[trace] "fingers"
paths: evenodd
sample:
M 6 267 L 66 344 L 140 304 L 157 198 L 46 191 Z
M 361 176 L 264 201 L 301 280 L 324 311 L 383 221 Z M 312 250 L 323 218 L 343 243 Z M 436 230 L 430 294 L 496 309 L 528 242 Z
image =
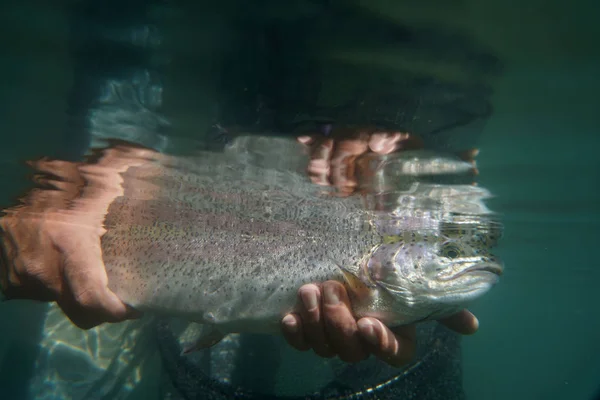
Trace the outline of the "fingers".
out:
M 331 183 L 343 194 L 351 194 L 355 189 L 357 185 L 355 174 L 355 161 L 358 156 L 367 152 L 368 147 L 366 141 L 364 139 L 345 140 L 338 143 L 330 161 L 331 166 L 330 179 Z
M 301 287 L 298 293 L 301 306 L 298 314 L 287 314 L 282 321 L 282 328 L 284 336 L 290 345 L 301 351 L 312 349 L 319 356 L 329 358 L 337 355 L 343 361 L 352 363 L 364 360 L 372 353 L 391 365 L 398 366 L 409 361 L 414 353 L 415 339 L 414 328 L 403 328 L 397 335 L 392 332 L 380 322 L 374 319 L 363 319 L 357 323 L 351 311 L 350 299 L 344 286 L 336 281 L 329 281 L 324 283 L 321 289 L 315 285 L 311 284 Z
M 364 347 L 361 339 L 356 321 L 351 311 L 350 301 L 347 292 L 341 283 L 334 281 L 324 282 L 323 289 L 323 318 L 329 346 L 339 357 L 342 360 L 346 362 L 357 362 L 366 359 L 369 355 Z
M 333 140 L 325 140 L 311 146 L 311 155 L 309 163 L 307 167 L 307 171 L 313 183 L 324 186 L 329 186 L 330 164 L 330 160 L 333 147 Z
M 400 327 L 393 332 L 380 321 L 373 318 L 362 318 L 358 323 L 360 333 L 365 340 L 368 350 L 377 357 L 392 366 L 399 367 L 404 365 L 411 361 L 414 356 L 416 347 L 416 329 L 414 325 Z
M 118 322 L 139 316 L 136 311 L 122 303 L 114 293 L 101 283 L 97 276 L 81 274 L 77 272 L 73 274 L 67 274 L 66 280 L 70 289 L 65 291 L 57 301 L 58 304 L 73 323 L 82 329 L 89 329 L 106 322 Z
M 463 310 L 458 313 L 446 318 L 440 320 L 439 322 L 455 332 L 465 335 L 469 335 L 473 334 L 477 331 L 479 326 L 479 322 L 477 318 L 470 312 L 466 310 Z
M 341 127 L 334 130 L 335 134 L 325 138 L 317 136 L 301 136 L 297 138 L 298 142 L 306 145 L 309 149 L 311 158 L 308 167 L 308 172 L 313 183 L 325 186 L 332 186 L 338 189 L 338 195 L 348 195 L 353 193 L 358 185 L 356 173 L 356 161 L 360 156 L 369 152 L 383 155 L 392 153 L 400 149 L 409 149 L 422 147 L 419 139 L 407 133 L 375 131 L 369 128 L 357 129 L 346 127 Z
M 350 300 L 344 285 L 336 281 L 327 281 L 320 288 L 313 284 L 302 286 L 298 292 L 300 306 L 298 314 L 287 314 L 282 321 L 282 328 L 284 336 L 290 345 L 301 351 L 313 349 L 316 354 L 328 358 L 338 355 L 342 361 L 357 362 L 365 359 L 371 354 L 395 368 L 405 365 L 413 359 L 416 351 L 416 325 L 410 325 L 391 329 L 375 318 L 363 318 L 356 322 L 351 310 Z M 478 327 L 478 320 L 471 312 L 464 310 L 439 322 L 460 334 L 474 334 Z
M 299 315 L 295 314 L 286 315 L 282 322 L 283 333 L 288 343 L 298 350 L 305 351 L 312 348 L 317 355 L 328 358 L 338 355 L 345 362 L 357 362 L 367 358 L 368 354 L 362 342 L 355 319 L 351 313 L 350 301 L 343 285 L 339 282 L 331 281 L 323 284 L 322 290 L 314 284 L 306 285 L 301 288 L 298 293 L 301 304 Z
M 409 135 L 405 133 L 396 132 L 389 134 L 386 132 L 376 132 L 371 135 L 368 145 L 371 151 L 375 153 L 384 155 L 389 154 L 397 150 L 399 146 L 400 141 L 406 139 Z
M 288 314 L 283 318 L 282 323 L 282 328 L 284 337 L 291 346 L 300 351 L 305 351 L 310 350 L 311 346 L 309 345 L 304 337 L 303 327 L 301 318 L 296 314 Z
M 322 312 L 321 311 L 321 292 L 317 286 L 311 284 L 300 287 L 299 296 L 303 306 L 300 309 L 300 316 L 302 320 L 304 335 L 305 340 L 317 355 L 328 358 L 333 357 L 335 354 L 329 346 L 329 342 L 326 338 Z
M 57 301 L 59 305 L 71 320 L 82 329 L 88 329 L 104 322 L 118 322 L 134 316 L 132 310 L 125 305 L 108 287 L 108 280 L 102 260 L 101 251 L 99 245 L 93 236 L 81 235 L 77 238 L 70 238 L 73 240 L 63 242 L 63 274 L 67 286 Z

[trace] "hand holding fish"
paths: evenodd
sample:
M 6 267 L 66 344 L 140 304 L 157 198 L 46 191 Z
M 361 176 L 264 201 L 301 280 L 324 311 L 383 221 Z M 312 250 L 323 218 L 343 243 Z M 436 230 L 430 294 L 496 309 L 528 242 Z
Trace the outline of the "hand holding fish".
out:
M 362 129 L 343 128 L 335 128 L 325 137 L 321 135 L 310 135 L 298 137 L 298 141 L 309 148 L 310 160 L 307 168 L 307 172 L 313 183 L 324 186 L 334 186 L 339 195 L 349 195 L 353 193 L 357 185 L 356 176 L 356 158 L 368 153 L 387 155 L 399 150 L 417 149 L 422 147 L 422 141 L 416 136 L 401 132 L 384 132 L 366 128 Z
M 371 354 L 393 366 L 399 367 L 411 361 L 416 348 L 416 337 L 415 324 L 391 329 L 375 318 L 362 318 L 357 321 L 352 314 L 349 297 L 344 286 L 337 281 L 328 281 L 319 286 L 312 284 L 303 286 L 299 291 L 299 300 L 303 306 L 298 314 L 287 314 L 281 323 L 284 335 L 289 344 L 301 351 L 313 350 L 319 356 L 328 358 L 336 356 L 346 362 L 358 362 L 368 358 Z M 472 334 L 476 332 L 479 324 L 477 318 L 468 311 L 464 310 L 454 315 L 443 319 L 438 322 L 461 334 Z
M 108 288 L 106 272 L 101 257 L 99 236 L 88 228 L 59 214 L 46 214 L 46 218 L 35 217 L 35 212 L 28 216 L 24 209 L 20 218 L 11 213 L 1 219 L 3 256 L 0 267 L 2 289 L 10 298 L 43 301 L 56 301 L 68 317 L 80 328 L 88 329 L 106 322 L 117 322 L 136 317 L 138 313 L 121 302 L 115 294 Z M 393 366 L 400 366 L 410 361 L 415 351 L 415 325 L 401 327 L 392 331 L 375 318 L 363 318 L 357 321 L 352 315 L 348 295 L 343 285 L 334 281 L 327 281 L 320 287 L 313 284 L 303 286 L 298 292 L 303 305 L 299 314 L 289 314 L 282 320 L 282 330 L 289 344 L 299 350 L 313 349 L 321 357 L 332 357 L 337 355 L 345 362 L 358 362 L 373 354 Z M 459 333 L 468 334 L 474 333 L 478 326 L 477 320 L 470 312 L 464 311 L 440 322 Z M 56 196 L 48 202 L 64 201 Z M 56 192 L 65 196 L 67 192 Z
M 283 329 L 285 337 L 292 346 L 301 351 L 312 349 L 317 354 L 323 357 L 332 357 L 337 355 L 343 360 L 349 362 L 358 362 L 372 354 L 394 366 L 401 366 L 410 361 L 416 348 L 416 336 L 415 325 L 402 326 L 392 330 L 375 318 L 362 318 L 357 321 L 352 315 L 350 301 L 345 287 L 338 282 L 330 281 L 320 286 L 314 285 L 304 285 L 299 292 L 299 303 L 303 305 L 299 314 L 288 314 L 283 320 Z M 313 183 L 325 186 L 334 186 L 341 195 L 351 195 L 357 186 L 356 177 L 356 159 L 367 153 L 386 155 L 399 150 L 419 149 L 423 146 L 419 138 L 403 132 L 383 132 L 371 129 L 351 130 L 342 128 L 333 130 L 325 137 L 318 135 L 298 137 L 298 141 L 309 148 L 310 159 L 307 171 Z M 468 311 L 464 310 L 456 314 L 438 321 L 460 334 L 472 334 L 476 332 L 479 324 L 477 318 Z
M 323 358 L 338 355 L 343 361 L 357 362 L 373 354 L 393 366 L 408 362 L 415 350 L 415 321 L 437 319 L 457 332 L 469 334 L 477 330 L 477 318 L 463 310 L 465 302 L 481 296 L 495 283 L 502 267 L 486 250 L 495 238 L 483 224 L 472 231 L 463 228 L 459 237 L 449 230 L 412 234 L 391 223 L 370 229 L 359 209 L 350 220 L 346 208 L 339 208 L 335 198 L 310 198 L 304 191 L 315 187 L 290 175 L 295 185 L 283 191 L 275 184 L 266 191 L 253 188 L 254 181 L 241 180 L 236 168 L 243 169 L 245 178 L 254 177 L 262 184 L 265 172 L 258 166 L 241 163 L 234 168 L 219 163 L 219 155 L 206 154 L 190 159 L 169 156 L 127 144 L 117 143 L 81 163 L 41 160 L 33 163 L 42 187 L 31 190 L 19 206 L 6 210 L 0 222 L 0 288 L 8 297 L 57 302 L 68 317 L 81 328 L 90 328 L 104 322 L 118 322 L 139 315 L 132 309 L 182 316 L 209 327 L 208 336 L 198 337 L 191 349 L 210 347 L 228 334 L 250 332 L 283 333 L 290 344 L 300 350 L 312 349 Z M 376 134 L 366 136 L 350 146 L 352 154 L 393 151 L 406 136 L 379 134 L 384 141 L 372 141 Z M 329 156 L 322 159 L 329 171 L 351 180 L 352 156 L 342 155 L 338 166 Z M 411 218 L 410 230 L 433 221 Z M 407 295 L 418 299 L 418 307 L 407 307 Z M 333 156 L 345 146 L 343 140 L 333 146 Z M 340 181 L 332 186 L 340 190 L 353 187 Z M 392 330 L 386 326 L 404 326 Z
M 81 177 L 74 163 L 53 161 L 38 164 L 41 169 L 60 171 L 60 179 L 52 182 L 56 190 L 34 189 L 24 205 L 7 210 L 0 220 L 0 289 L 8 299 L 26 299 L 40 301 L 55 301 L 75 325 L 85 330 L 106 322 L 116 322 L 135 317 L 138 313 L 126 306 L 108 287 L 108 280 L 102 260 L 100 244 L 100 227 L 85 223 L 81 215 L 66 212 L 66 206 L 76 199 Z

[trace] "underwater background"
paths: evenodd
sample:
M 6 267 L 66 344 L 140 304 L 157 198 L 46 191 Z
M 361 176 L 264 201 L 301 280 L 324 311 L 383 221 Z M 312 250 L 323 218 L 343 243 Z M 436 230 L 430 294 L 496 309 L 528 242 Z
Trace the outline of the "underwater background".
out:
M 499 62 L 478 77 L 490 85 L 493 112 L 483 127 L 478 143 L 479 182 L 496 196 L 488 205 L 500 214 L 506 229 L 498 251 L 507 268 L 499 285 L 472 307 L 482 325 L 476 335 L 462 339 L 464 386 L 468 399 L 594 399 L 600 391 L 600 312 L 598 304 L 600 217 L 600 160 L 598 149 L 600 74 L 598 3 L 580 0 L 569 4 L 557 1 L 530 0 L 525 2 L 460 0 L 407 2 L 377 0 L 349 2 L 365 13 L 381 17 L 386 23 L 421 27 L 464 38 L 484 48 Z M 77 119 L 72 117 L 69 93 L 74 80 L 68 11 L 82 1 L 4 1 L 0 6 L 0 157 L 3 207 L 29 185 L 21 161 L 42 155 L 64 155 L 65 148 L 85 146 L 68 135 Z M 228 19 L 216 6 L 171 2 L 163 27 L 168 50 L 157 55 L 164 66 L 163 113 L 173 125 L 169 135 L 191 137 L 210 128 L 215 99 L 221 90 L 213 68 L 198 61 L 227 47 L 228 32 L 215 15 Z M 30 378 L 35 371 L 46 306 L 24 302 L 0 304 L 0 399 L 29 399 Z M 427 69 L 452 81 L 470 80 L 478 72 L 461 67 L 473 60 L 454 61 L 453 52 L 470 57 L 456 40 L 440 44 L 439 53 L 447 56 L 417 64 L 402 56 L 389 56 L 388 46 L 365 48 L 355 41 L 344 44 L 344 35 L 339 35 L 340 51 L 336 57 L 349 65 L 373 64 L 388 70 Z M 156 380 L 149 376 L 130 398 L 146 398 L 155 391 Z M 307 12 L 299 0 L 285 9 L 272 8 L 277 15 Z M 322 2 L 306 2 L 310 12 Z M 232 1 L 221 4 L 224 9 L 236 6 Z M 158 354 L 152 354 L 147 362 L 157 362 Z M 451 138 L 457 131 L 446 132 Z

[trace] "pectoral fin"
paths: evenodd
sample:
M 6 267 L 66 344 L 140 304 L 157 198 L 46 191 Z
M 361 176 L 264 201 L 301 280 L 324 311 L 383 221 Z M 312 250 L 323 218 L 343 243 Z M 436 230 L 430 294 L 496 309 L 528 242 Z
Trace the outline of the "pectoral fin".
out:
M 342 270 L 346 283 L 348 287 L 352 292 L 356 293 L 360 293 L 370 291 L 370 287 L 355 275 L 348 271 Z
M 222 340 L 226 335 L 221 332 L 214 326 L 201 324 L 191 323 L 182 335 L 182 340 L 184 343 L 183 349 L 181 354 L 184 355 L 208 348 L 213 346 Z
M 371 282 L 366 273 L 362 268 L 358 268 L 356 272 L 340 265 L 336 263 L 338 267 L 342 272 L 347 286 L 353 293 L 357 295 L 370 293 L 371 291 L 376 285 Z

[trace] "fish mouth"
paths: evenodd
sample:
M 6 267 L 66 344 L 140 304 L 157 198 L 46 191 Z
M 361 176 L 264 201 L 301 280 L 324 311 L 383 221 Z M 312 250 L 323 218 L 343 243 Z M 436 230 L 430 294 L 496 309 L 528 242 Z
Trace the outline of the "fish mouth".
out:
M 475 265 L 470 267 L 466 268 L 453 276 L 452 279 L 458 278 L 467 274 L 478 273 L 489 273 L 495 275 L 499 277 L 503 275 L 503 268 L 501 265 L 493 263 L 483 263 Z

